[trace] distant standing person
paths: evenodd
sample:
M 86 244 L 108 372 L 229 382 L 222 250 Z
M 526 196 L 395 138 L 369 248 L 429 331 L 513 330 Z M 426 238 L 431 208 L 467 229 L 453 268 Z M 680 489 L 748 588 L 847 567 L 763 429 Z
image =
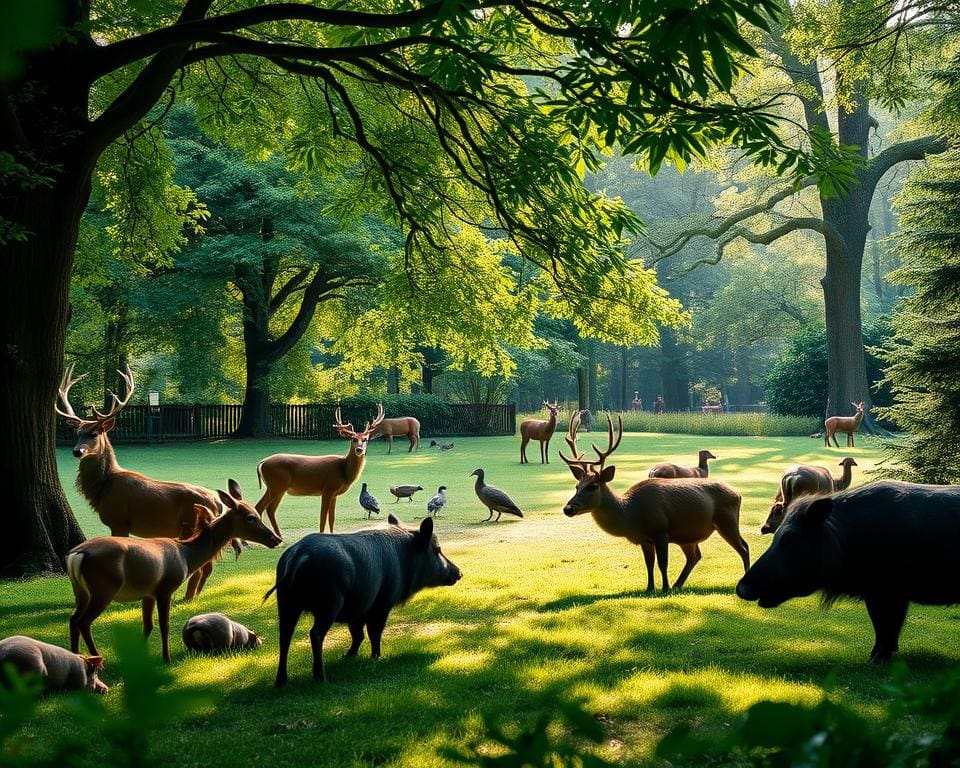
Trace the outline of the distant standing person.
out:
M 631 403 L 631 410 L 635 412 L 642 410 L 642 400 L 639 396 L 639 392 L 635 391 L 633 399 Z
M 664 401 L 662 395 L 658 394 L 654 402 L 654 413 L 659 414 L 663 413 L 664 409 Z

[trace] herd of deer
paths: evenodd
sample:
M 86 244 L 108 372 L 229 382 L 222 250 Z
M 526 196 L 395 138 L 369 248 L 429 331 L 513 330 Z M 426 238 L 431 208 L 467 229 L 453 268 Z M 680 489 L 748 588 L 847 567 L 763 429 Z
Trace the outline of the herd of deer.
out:
M 112 534 L 87 540 L 70 551 L 66 563 L 77 603 L 70 619 L 71 650 L 77 654 L 81 636 L 93 656 L 98 656 L 90 625 L 112 602 L 141 600 L 144 635 L 151 634 L 155 608 L 162 638 L 163 659 L 169 661 L 169 620 L 172 595 L 187 581 L 185 600 L 193 599 L 202 589 L 221 550 L 231 541 L 239 557 L 241 541 L 252 541 L 273 548 L 283 543 L 275 512 L 285 494 L 321 496 L 320 531 L 333 531 L 337 498 L 350 488 L 362 471 L 369 441 L 378 434 L 410 436 L 410 451 L 419 441 L 419 423 L 414 419 L 385 420 L 382 404 L 374 420 L 358 431 L 336 411 L 336 429 L 350 443 L 346 455 L 310 456 L 282 453 L 263 459 L 256 468 L 264 493 L 255 506 L 244 500 L 239 484 L 230 479 L 227 491 L 213 492 L 199 486 L 155 480 L 119 466 L 108 435 L 135 390 L 131 371 L 121 372 L 126 391 L 122 398 L 114 393 L 112 407 L 104 413 L 94 408 L 92 419 L 79 418 L 68 400 L 71 387 L 80 379 L 69 366 L 62 377 L 55 409 L 78 434 L 72 453 L 79 459 L 77 486 Z M 647 590 L 654 590 L 654 565 L 658 566 L 667 591 L 668 544 L 678 544 L 687 561 L 673 587 L 679 590 L 702 555 L 699 545 L 715 531 L 739 554 L 746 572 L 750 565 L 749 547 L 739 532 L 740 495 L 727 484 L 709 477 L 708 460 L 716 458 L 710 451 L 701 451 L 695 468 L 661 463 L 649 470 L 648 476 L 619 495 L 609 488 L 616 468 L 605 463 L 619 446 L 623 435 L 622 415 L 615 435 L 612 419 L 608 416 L 608 443 L 605 451 L 593 446 L 599 458 L 589 461 L 576 447 L 582 412 L 573 414 L 565 440 L 572 457 L 559 453 L 577 481 L 576 491 L 563 510 L 568 517 L 590 513 L 602 530 L 641 546 L 647 570 Z M 785 507 L 800 494 L 828 492 L 848 486 L 853 459 L 845 459 L 843 477 L 835 478 L 824 468 L 798 467 L 785 473 L 764 533 L 777 527 Z M 559 405 L 544 402 L 550 420 L 527 420 L 521 424 L 521 463 L 526 463 L 525 448 L 531 439 L 541 443 L 541 463 L 549 462 L 549 442 L 556 427 Z M 828 434 L 857 431 L 862 405 L 856 418 L 827 421 Z M 262 521 L 266 513 L 273 531 Z

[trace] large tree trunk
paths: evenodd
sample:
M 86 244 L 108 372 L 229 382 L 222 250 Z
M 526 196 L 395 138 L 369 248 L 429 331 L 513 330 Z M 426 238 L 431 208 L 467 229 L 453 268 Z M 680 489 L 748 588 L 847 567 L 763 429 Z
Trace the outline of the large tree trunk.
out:
M 9 198 L 3 198 L 0 216 L 24 224 L 31 234 L 23 241 L 4 245 L 4 278 L 0 304 L 0 322 L 5 336 L 0 353 L 0 425 L 6 448 L 0 452 L 0 473 L 6 479 L 4 505 L 7 511 L 4 536 L 0 538 L 0 577 L 17 577 L 64 570 L 66 552 L 85 538 L 69 507 L 58 476 L 55 449 L 55 416 L 53 408 L 64 359 L 65 334 L 70 312 L 69 295 L 70 277 L 79 221 L 89 195 L 88 177 L 82 171 L 65 169 L 54 189 L 24 192 L 8 205 Z
M 664 327 L 661 331 L 661 350 L 663 357 L 661 364 L 661 381 L 665 410 L 670 411 L 685 410 L 689 409 L 689 386 L 687 365 L 683 348 L 677 344 L 675 332 L 671 329 Z
M 246 364 L 245 387 L 240 421 L 234 434 L 238 437 L 265 437 L 273 434 L 269 380 L 273 364 L 270 360 L 259 356 L 257 349 L 246 346 Z

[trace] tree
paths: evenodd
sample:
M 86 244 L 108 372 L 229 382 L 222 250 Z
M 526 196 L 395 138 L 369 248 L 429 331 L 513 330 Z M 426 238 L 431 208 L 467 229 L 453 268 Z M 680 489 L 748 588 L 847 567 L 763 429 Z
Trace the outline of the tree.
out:
M 22 69 L 0 87 L 0 223 L 7 259 L 0 318 L 5 333 L 0 370 L 0 429 L 9 443 L 0 467 L 10 482 L 7 501 L 18 513 L 0 549 L 0 574 L 11 575 L 62 568 L 65 551 L 83 537 L 62 493 L 54 461 L 54 422 L 51 407 L 62 368 L 70 278 L 78 232 L 97 164 L 107 157 L 122 166 L 126 152 L 151 134 L 178 89 L 194 95 L 206 129 L 256 153 L 277 149 L 278 139 L 288 139 L 301 166 L 318 172 L 353 167 L 357 201 L 387 205 L 405 234 L 407 264 L 451 257 L 450 229 L 474 226 L 508 233 L 510 245 L 553 277 L 564 309 L 602 323 L 595 301 L 652 309 L 659 301 L 644 280 L 624 291 L 621 279 L 642 270 L 624 260 L 618 246 L 638 222 L 622 206 L 582 188 L 582 172 L 598 165 L 601 151 L 619 141 L 628 153 L 643 153 L 653 170 L 666 158 L 685 161 L 727 138 L 770 163 L 785 157 L 801 175 L 813 169 L 801 154 L 782 146 L 768 108 L 717 98 L 744 70 L 730 50 L 753 53 L 737 22 L 765 23 L 757 11 L 774 11 L 775 1 L 709 0 L 669 6 L 647 0 L 619 3 L 442 0 L 384 3 L 376 13 L 351 4 L 323 7 L 306 3 L 240 4 L 210 16 L 211 0 L 173 0 L 139 5 L 132 15 L 126 3 L 59 0 L 60 33 L 49 45 L 26 54 Z
M 946 143 L 935 133 L 899 141 L 871 156 L 869 134 L 878 123 L 869 110 L 881 91 L 876 80 L 892 77 L 893 86 L 900 90 L 899 97 L 888 95 L 886 101 L 909 94 L 910 81 L 905 63 L 896 57 L 889 63 L 890 47 L 857 50 L 843 55 L 864 31 L 865 5 L 852 0 L 829 6 L 827 19 L 821 13 L 826 7 L 810 1 L 791 5 L 785 24 L 772 24 L 764 45 L 775 58 L 773 64 L 787 81 L 778 80 L 770 85 L 776 89 L 789 88 L 800 104 L 799 120 L 813 146 L 835 142 L 857 161 L 851 176 L 843 186 L 820 185 L 815 202 L 820 207 L 820 216 L 802 212 L 775 213 L 776 206 L 797 197 L 798 185 L 792 184 L 759 192 L 754 203 L 726 216 L 689 229 L 658 245 L 656 259 L 676 255 L 696 236 L 716 240 L 715 255 L 694 263 L 718 263 L 729 245 L 739 239 L 766 246 L 791 233 L 807 230 L 823 237 L 826 269 L 821 281 L 825 305 L 828 367 L 827 416 L 849 412 L 850 401 L 871 401 L 864 354 L 860 295 L 864 249 L 869 229 L 870 204 L 881 179 L 898 164 L 944 151 Z M 897 3 L 870 4 L 871 19 L 883 18 Z M 830 91 L 825 85 L 821 60 L 832 58 Z M 800 189 L 814 187 L 816 178 L 801 182 Z M 869 417 L 864 428 L 873 428 Z

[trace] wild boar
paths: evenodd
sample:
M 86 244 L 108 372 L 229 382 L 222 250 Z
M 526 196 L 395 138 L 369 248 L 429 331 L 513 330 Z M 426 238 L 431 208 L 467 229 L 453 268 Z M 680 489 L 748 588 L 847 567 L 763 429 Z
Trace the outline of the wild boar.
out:
M 252 649 L 260 647 L 262 640 L 257 634 L 221 613 L 209 613 L 195 616 L 189 619 L 183 627 L 182 635 L 183 641 L 188 649 L 201 652 L 220 652 L 229 650 Z
M 25 636 L 11 636 L 0 641 L 0 669 L 8 662 L 22 675 L 33 673 L 43 677 L 44 686 L 47 691 L 84 689 L 97 693 L 106 693 L 109 689 L 98 677 L 99 670 L 103 667 L 102 656 L 86 656 L 70 652 L 66 649 Z
M 373 659 L 380 657 L 382 633 L 391 609 L 426 587 L 451 586 L 461 578 L 461 572 L 442 552 L 434 532 L 433 517 L 424 518 L 418 529 L 406 529 L 390 514 L 387 527 L 366 529 L 348 534 L 310 534 L 286 550 L 278 561 L 276 583 L 264 596 L 264 601 L 276 590 L 279 616 L 279 664 L 275 685 L 282 688 L 287 682 L 287 656 L 296 625 L 304 610 L 315 616 L 310 635 L 313 656 L 313 677 L 318 682 L 326 680 L 322 656 L 322 647 L 326 634 L 335 622 L 348 624 L 352 640 L 347 656 L 355 656 L 364 638 L 364 625 L 369 635 Z
M 875 630 L 876 639 L 869 660 L 884 663 L 898 650 L 898 640 L 910 602 L 932 605 L 960 604 L 960 581 L 957 577 L 956 551 L 960 536 L 960 486 L 933 486 L 883 480 L 829 496 L 800 498 L 791 505 L 769 548 L 738 583 L 737 594 L 743 599 L 757 602 L 761 608 L 773 608 L 790 599 L 821 591 L 827 604 L 845 596 L 863 600 Z

